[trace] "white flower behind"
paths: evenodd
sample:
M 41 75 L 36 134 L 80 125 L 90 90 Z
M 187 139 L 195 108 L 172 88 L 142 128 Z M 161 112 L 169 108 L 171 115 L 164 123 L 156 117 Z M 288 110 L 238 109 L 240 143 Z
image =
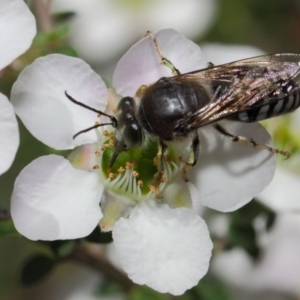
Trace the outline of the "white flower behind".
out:
M 109 95 L 102 80 L 82 60 L 55 54 L 40 58 L 23 71 L 12 90 L 12 102 L 18 115 L 35 137 L 56 149 L 71 149 L 82 144 L 69 158 L 74 167 L 66 160 L 57 156 L 44 156 L 34 161 L 22 171 L 16 182 L 12 198 L 12 216 L 18 230 L 29 239 L 39 240 L 69 239 L 88 235 L 100 220 L 101 230 L 113 230 L 114 241 L 124 269 L 134 282 L 147 285 L 161 292 L 167 292 L 178 295 L 195 285 L 207 272 L 212 245 L 205 222 L 193 210 L 193 204 L 199 202 L 222 211 L 233 210 L 246 203 L 269 183 L 273 175 L 275 164 L 273 155 L 267 152 L 245 147 L 219 138 L 217 133 L 209 126 L 200 130 L 201 146 L 200 161 L 188 175 L 191 181 L 187 185 L 182 179 L 182 164 L 178 156 L 189 154 L 189 144 L 177 143 L 171 144 L 170 160 L 166 165 L 165 176 L 167 180 L 160 184 L 158 194 L 147 186 L 153 183 L 153 177 L 157 170 L 153 163 L 156 153 L 156 142 L 151 140 L 142 149 L 130 150 L 120 154 L 109 175 L 107 170 L 113 139 L 113 127 L 107 126 L 81 135 L 74 141 L 71 137 L 80 130 L 90 127 L 98 120 L 97 115 L 70 102 L 65 95 L 65 91 L 76 99 L 97 109 L 104 110 L 108 103 Z M 145 37 L 127 52 L 120 61 L 113 76 L 114 89 L 123 96 L 133 96 L 141 84 L 149 84 L 164 76 L 171 76 L 170 70 L 160 65 L 151 37 Z M 199 47 L 175 31 L 169 29 L 158 32 L 157 38 L 162 50 L 179 69 L 186 72 L 206 67 L 206 62 Z M 259 142 L 271 145 L 270 137 L 259 124 L 251 124 L 225 123 L 226 128 L 234 133 L 249 134 Z M 104 122 L 102 116 L 99 123 Z
M 8 65 L 15 59 L 23 53 L 29 48 L 36 33 L 35 19 L 25 3 L 21 0 L 0 0 L 0 7 L 0 71 Z M 7 171 L 14 159 L 19 143 L 19 134 L 17 121 L 14 113 L 13 108 L 6 97 L 0 93 L 0 164 L 0 175 Z
M 0 135 L 0 175 L 7 171 L 11 165 L 14 159 L 19 143 L 19 135 L 18 126 L 15 114 L 12 106 L 8 100 L 7 97 L 0 93 L 0 124 L 1 128 Z
M 190 38 L 197 38 L 205 33 L 215 20 L 217 7 L 217 1 L 213 0 L 188 0 L 182 1 L 166 0 L 162 1 L 156 0 L 136 1 L 87 0 L 83 1 L 79 0 L 52 0 L 52 8 L 55 13 L 60 12 L 68 12 L 72 11 L 76 14 L 70 23 L 70 41 L 79 52 L 81 57 L 95 65 L 101 63 L 106 65 L 108 61 L 120 56 L 122 51 L 142 36 L 148 30 L 155 32 L 163 28 L 172 27 Z

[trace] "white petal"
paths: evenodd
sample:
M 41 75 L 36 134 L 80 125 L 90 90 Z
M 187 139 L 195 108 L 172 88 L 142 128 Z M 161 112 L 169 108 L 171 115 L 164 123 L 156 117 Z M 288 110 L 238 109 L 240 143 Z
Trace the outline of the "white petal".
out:
M 158 205 L 154 202 L 147 204 L 144 203 L 137 206 L 132 212 L 128 219 L 122 218 L 116 223 L 113 232 L 113 238 L 124 269 L 135 283 L 141 284 L 145 284 L 158 291 L 164 293 L 168 292 L 174 295 L 179 295 L 184 293 L 188 289 L 196 285 L 201 278 L 205 275 L 208 269 L 212 246 L 206 224 L 203 220 L 189 209 L 185 208 L 172 209 L 166 205 Z
M 215 43 L 208 43 L 206 44 L 201 44 L 201 48 L 206 58 L 211 62 L 216 65 L 228 63 L 239 60 L 257 56 L 265 54 L 263 51 L 255 47 L 246 45 L 238 45 Z
M 299 175 L 285 169 L 281 167 L 278 167 L 275 173 L 274 179 L 271 183 L 263 192 L 259 194 L 257 198 L 263 203 L 268 206 L 272 209 L 278 212 L 300 210 L 300 203 L 299 199 L 300 191 L 299 183 L 300 179 Z
M 96 226 L 102 216 L 99 205 L 100 200 L 104 187 L 99 181 L 96 173 L 92 172 L 83 171 L 73 168 L 67 160 L 59 156 L 53 155 L 37 158 L 22 171 L 16 180 L 11 202 L 11 211 L 13 220 L 17 230 L 26 237 L 32 240 L 44 240 L 71 239 L 83 237 L 89 234 Z
M 189 72 L 201 69 L 207 67 L 207 60 L 204 55 L 200 47 L 192 41 L 188 39 L 176 31 L 172 29 L 167 29 L 159 31 L 156 35 L 157 41 L 165 57 L 170 60 L 181 73 Z M 169 69 L 169 76 L 171 76 Z
M 4 173 L 11 165 L 15 157 L 19 144 L 19 135 L 18 124 L 12 106 L 8 100 L 4 95 L 0 93 L 0 129 L 1 127 L 0 134 L 0 175 Z
M 16 58 L 26 51 L 29 48 L 36 33 L 36 25 L 34 17 L 23 0 L 1 0 L 0 11 L 0 70 L 12 62 Z
M 229 139 L 220 136 L 213 127 L 209 126 L 200 130 L 200 152 L 199 159 L 196 166 L 188 176 L 195 185 L 199 193 L 199 199 L 204 205 L 223 212 L 235 210 L 249 202 L 255 196 L 265 188 L 272 180 L 275 170 L 275 156 L 271 154 L 267 151 L 245 146 L 233 142 Z M 258 143 L 265 145 L 272 146 L 270 137 L 266 130 L 258 123 L 248 124 L 243 124 L 235 122 L 222 122 L 221 124 L 231 133 L 253 138 Z
M 142 39 L 130 48 L 128 52 L 124 55 L 118 63 L 113 76 L 113 85 L 118 93 L 124 96 L 134 96 L 138 88 L 143 85 L 147 85 L 153 83 L 163 76 L 172 76 L 172 73 L 170 69 L 160 64 L 161 60 L 157 53 L 152 39 L 148 36 Z M 157 41 L 164 56 L 169 60 L 183 73 L 199 69 L 207 66 L 206 61 L 199 46 L 186 38 L 173 29 L 166 29 L 159 31 L 156 35 Z
M 29 131 L 38 139 L 47 145 L 56 149 L 70 149 L 82 144 L 91 143 L 97 140 L 95 130 L 79 135 L 74 141 L 73 135 L 80 131 L 89 127 L 93 126 L 98 119 L 96 113 L 73 103 L 66 97 L 65 91 L 75 99 L 87 105 L 99 110 L 104 111 L 107 104 L 108 95 L 106 87 L 102 80 L 83 60 L 58 54 L 52 54 L 38 59 L 31 65 L 24 69 L 12 89 L 11 100 L 17 114 L 21 119 Z

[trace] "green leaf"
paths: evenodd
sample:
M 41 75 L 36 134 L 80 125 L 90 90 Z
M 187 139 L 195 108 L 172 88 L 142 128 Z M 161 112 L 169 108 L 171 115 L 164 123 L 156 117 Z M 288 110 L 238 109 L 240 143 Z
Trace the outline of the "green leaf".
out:
M 85 240 L 92 243 L 102 243 L 104 244 L 109 243 L 113 241 L 112 236 L 112 232 L 101 232 L 100 228 L 98 225 L 89 236 L 85 237 Z
M 230 289 L 226 284 L 212 276 L 206 276 L 199 282 L 198 286 L 195 287 L 189 291 L 187 291 L 187 294 L 193 295 L 193 299 L 214 300 L 232 300 L 233 298 L 232 293 Z
M 31 285 L 36 283 L 45 278 L 52 270 L 55 264 L 55 262 L 52 258 L 42 255 L 38 254 L 31 257 L 26 261 L 24 266 L 21 272 L 21 281 L 23 285 Z
M 66 257 L 72 253 L 74 248 L 77 243 L 77 240 L 56 240 L 58 241 L 54 241 L 50 242 L 50 246 L 56 257 L 61 258 L 62 258 Z
M 74 17 L 75 15 L 76 17 L 76 13 L 71 11 L 67 11 L 65 12 L 61 12 L 53 14 L 53 18 L 56 23 L 64 23 L 68 21 Z
M 138 286 L 132 290 L 128 296 L 128 300 L 141 300 L 139 299 L 148 300 L 154 300 L 152 299 L 159 300 L 168 300 L 170 299 L 169 295 L 165 294 L 161 294 L 147 287 L 143 286 Z
M 260 251 L 259 247 L 257 246 L 256 239 L 256 233 L 252 225 L 250 224 L 245 224 L 232 221 L 230 225 L 229 236 L 229 240 L 231 244 L 242 247 L 249 254 L 254 258 L 258 258 Z
M 20 236 L 20 235 L 15 228 L 12 220 L 10 218 L 9 220 L 1 221 L 0 222 L 0 236 Z

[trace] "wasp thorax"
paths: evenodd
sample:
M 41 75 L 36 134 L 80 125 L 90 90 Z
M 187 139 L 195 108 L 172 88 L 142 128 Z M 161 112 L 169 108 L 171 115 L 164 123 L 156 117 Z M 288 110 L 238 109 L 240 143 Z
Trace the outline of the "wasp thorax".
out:
M 177 82 L 172 78 L 162 78 L 154 84 L 145 90 L 141 101 L 138 113 L 141 125 L 148 132 L 157 136 L 166 141 L 170 141 L 188 135 L 190 132 L 186 118 L 192 113 L 198 110 L 210 102 L 210 98 L 204 87 L 193 81 Z

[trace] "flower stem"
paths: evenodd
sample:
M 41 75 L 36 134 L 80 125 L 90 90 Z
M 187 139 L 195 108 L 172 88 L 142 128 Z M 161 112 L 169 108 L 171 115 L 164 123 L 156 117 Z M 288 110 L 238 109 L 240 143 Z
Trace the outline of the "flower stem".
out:
M 96 255 L 87 248 L 82 246 L 76 246 L 72 254 L 71 254 L 70 258 L 74 260 L 90 267 L 98 271 L 99 271 L 112 281 L 117 283 L 127 292 L 131 291 L 135 285 L 125 274 L 116 268 L 106 259 L 102 256 Z
M 37 16 L 39 26 L 41 31 L 46 32 L 50 32 L 53 30 L 53 26 L 51 17 L 50 8 L 51 0 L 42 1 L 40 0 L 33 0 L 34 7 L 36 12 L 36 18 Z

